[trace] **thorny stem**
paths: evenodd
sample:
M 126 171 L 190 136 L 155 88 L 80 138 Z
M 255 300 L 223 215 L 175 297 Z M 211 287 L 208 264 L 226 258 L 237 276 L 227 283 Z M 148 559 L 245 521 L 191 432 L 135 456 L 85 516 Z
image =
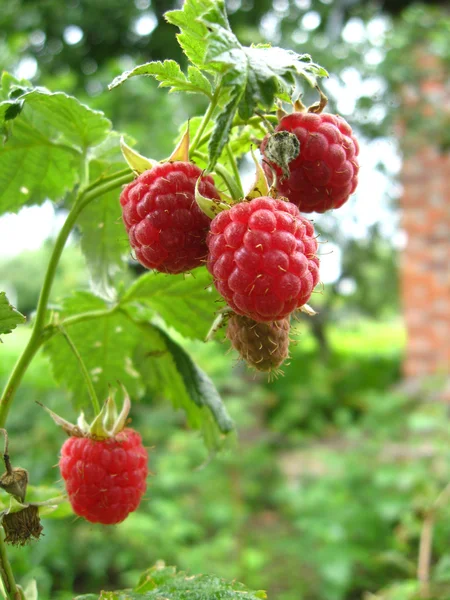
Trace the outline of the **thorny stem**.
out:
M 56 240 L 44 280 L 39 299 L 32 333 L 26 346 L 16 364 L 6 385 L 0 401 L 0 427 L 4 427 L 13 398 L 30 363 L 43 342 L 48 338 L 48 332 L 45 327 L 45 323 L 48 301 L 56 271 L 63 249 L 80 213 L 91 201 L 104 194 L 133 180 L 133 175 L 130 171 L 126 175 L 119 171 L 117 178 L 101 183 L 94 188 L 81 192 L 74 203 Z
M 61 324 L 59 327 L 61 333 L 64 337 L 77 360 L 81 371 L 85 380 L 86 385 L 92 404 L 94 411 L 94 415 L 97 416 L 100 412 L 100 406 L 97 395 L 94 388 L 91 378 L 84 362 L 78 350 L 70 337 L 67 332 Z

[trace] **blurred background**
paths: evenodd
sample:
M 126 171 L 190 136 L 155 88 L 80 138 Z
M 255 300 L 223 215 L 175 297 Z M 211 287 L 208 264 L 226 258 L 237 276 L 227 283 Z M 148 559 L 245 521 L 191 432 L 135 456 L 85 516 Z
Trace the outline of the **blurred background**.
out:
M 401 600 L 450 598 L 450 497 L 434 502 L 450 480 L 450 431 L 448 418 L 450 346 L 450 186 L 448 182 L 450 137 L 449 105 L 450 17 L 447 3 L 398 0 L 228 0 L 231 26 L 242 43 L 267 42 L 309 54 L 332 74 L 324 84 L 331 110 L 347 118 L 361 142 L 361 179 L 357 193 L 341 210 L 313 218 L 321 236 L 323 289 L 311 300 L 319 315 L 299 323 L 291 361 L 283 376 L 271 383 L 245 369 L 221 344 L 185 343 L 220 389 L 239 429 L 239 449 L 207 462 L 202 442 L 164 402 L 154 403 L 151 411 L 137 405 L 133 422 L 154 445 L 150 463 L 155 474 L 141 509 L 120 526 L 108 529 L 73 520 L 46 520 L 44 539 L 26 548 L 11 551 L 15 572 L 22 581 L 37 579 L 41 599 L 69 600 L 74 594 L 131 585 L 139 572 L 159 559 L 194 572 L 209 572 L 268 591 L 270 600 Z M 106 86 L 122 71 L 149 60 L 172 58 L 184 63 L 172 28 L 163 21 L 162 14 L 180 3 L 166 0 L 0 0 L 0 67 L 54 91 L 62 89 L 106 113 L 117 129 L 133 136 L 141 153 L 159 159 L 170 154 L 180 123 L 205 108 L 199 98 L 169 95 L 149 79 L 136 79 L 109 93 Z M 27 316 L 35 308 L 45 264 L 65 213 L 48 203 L 0 218 L 0 287 Z M 15 463 L 31 471 L 36 482 L 58 486 L 55 465 L 61 435 L 30 401 L 37 399 L 67 416 L 66 398 L 56 389 L 46 359 L 39 354 L 28 371 L 9 421 Z M 89 287 L 84 261 L 74 238 L 63 254 L 52 297 L 53 301 L 77 287 Z M 6 379 L 29 332 L 18 327 L 1 349 L 0 384 Z M 432 545 L 425 543 L 430 523 L 435 525 Z M 305 90 L 306 101 L 316 99 L 310 90 Z

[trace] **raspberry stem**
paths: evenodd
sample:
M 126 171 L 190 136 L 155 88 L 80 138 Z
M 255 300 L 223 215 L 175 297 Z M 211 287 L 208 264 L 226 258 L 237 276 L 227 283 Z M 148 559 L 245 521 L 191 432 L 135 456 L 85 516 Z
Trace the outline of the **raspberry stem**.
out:
M 3 585 L 7 600 L 22 600 L 23 596 L 22 592 L 19 589 L 15 581 L 14 575 L 7 554 L 4 539 L 4 535 L 2 532 L 0 535 L 0 572 Z
M 202 138 L 204 132 L 216 108 L 218 103 L 218 99 L 220 95 L 221 89 L 220 84 L 216 89 L 209 105 L 206 112 L 203 117 L 198 129 L 197 130 L 193 140 L 190 145 L 189 154 L 192 156 L 199 145 Z
M 228 155 L 237 186 L 239 187 L 240 195 L 239 199 L 243 199 L 245 195 L 242 185 L 238 168 L 237 163 L 232 151 L 231 144 L 228 142 L 226 146 L 227 155 Z
M 90 376 L 85 364 L 78 350 L 67 332 L 61 324 L 59 327 L 60 332 L 65 339 L 78 362 L 85 381 L 92 404 L 94 411 L 95 416 L 100 413 L 100 406 L 97 395 Z

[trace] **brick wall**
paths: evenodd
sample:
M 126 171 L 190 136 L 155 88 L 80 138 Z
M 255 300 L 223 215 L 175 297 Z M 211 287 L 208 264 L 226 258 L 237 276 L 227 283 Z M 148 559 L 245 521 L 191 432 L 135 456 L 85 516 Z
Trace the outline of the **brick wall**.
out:
M 404 191 L 401 201 L 402 217 L 402 226 L 407 236 L 407 243 L 401 259 L 401 282 L 403 309 L 408 338 L 404 369 L 407 380 L 420 382 L 433 376 L 435 380 L 435 390 L 440 397 L 450 402 L 450 153 L 431 142 L 422 132 L 421 138 L 417 139 L 412 153 L 406 151 L 402 176 Z M 428 68 L 416 89 L 408 89 L 404 99 L 407 110 L 416 107 L 425 115 L 436 115 L 437 111 L 447 116 L 450 103 L 450 91 L 443 81 L 436 63 L 431 62 L 432 69 Z M 430 67 L 430 56 L 428 58 L 426 67 Z M 409 129 L 406 122 L 403 129 Z

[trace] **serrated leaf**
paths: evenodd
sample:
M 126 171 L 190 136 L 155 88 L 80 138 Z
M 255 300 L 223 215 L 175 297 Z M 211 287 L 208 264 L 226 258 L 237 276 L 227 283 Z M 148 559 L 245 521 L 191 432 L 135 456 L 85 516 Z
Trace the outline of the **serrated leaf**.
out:
M 208 32 L 206 26 L 198 20 L 201 15 L 210 10 L 214 5 L 214 0 L 185 0 L 182 9 L 169 11 L 164 14 L 165 18 L 169 23 L 178 27 L 181 31 L 177 36 L 178 41 L 185 54 L 193 64 L 200 68 L 204 67 L 205 38 Z
M 197 268 L 192 274 L 169 275 L 153 272 L 143 275 L 136 280 L 120 300 L 120 305 L 126 309 L 139 304 L 149 308 L 163 318 L 167 324 L 173 327 L 184 336 L 203 340 L 214 317 L 214 313 L 217 307 L 216 302 L 219 298 L 215 289 L 211 285 L 211 278 L 205 267 Z
M 104 140 L 111 128 L 111 123 L 102 112 L 94 110 L 82 103 L 74 97 L 70 96 L 63 92 L 51 92 L 44 88 L 37 88 L 19 97 L 24 103 L 25 109 L 31 109 L 33 122 L 39 121 L 39 126 L 57 131 L 60 137 L 73 146 L 83 150 L 96 145 Z
M 233 99 L 239 98 L 239 114 L 245 120 L 250 119 L 258 105 L 270 110 L 276 97 L 286 98 L 286 94 L 291 95 L 297 79 L 302 77 L 315 86 L 316 77 L 327 76 L 326 70 L 312 62 L 308 55 L 299 55 L 291 51 L 265 45 L 245 47 L 240 44 L 229 25 L 223 0 L 217 0 L 211 9 L 198 19 L 207 29 L 206 46 L 203 59 L 206 67 L 210 67 L 220 75 L 224 75 L 222 86 L 233 86 Z M 235 102 L 228 101 L 228 110 L 236 111 Z
M 165 60 L 164 62 L 158 61 L 150 62 L 139 66 L 116 77 L 110 85 L 108 89 L 112 89 L 120 85 L 129 78 L 137 76 L 151 76 L 161 83 L 159 87 L 171 87 L 170 92 L 180 92 L 180 91 L 206 94 L 210 99 L 212 95 L 210 82 L 198 69 L 192 66 L 188 67 L 188 77 L 183 73 L 179 64 L 173 60 Z
M 186 352 L 163 331 L 154 325 L 147 322 L 137 323 L 140 330 L 141 341 L 135 355 L 135 362 L 146 384 L 153 393 L 166 398 L 171 401 L 175 408 L 184 410 L 189 425 L 193 428 L 201 430 L 206 446 L 212 450 L 218 450 L 223 447 L 226 440 L 225 436 L 233 430 L 234 426 L 213 383 L 209 378 L 192 360 Z
M 80 179 L 80 174 L 87 151 L 92 146 L 98 144 L 106 137 L 111 125 L 110 121 L 100 112 L 92 110 L 74 98 L 61 92 L 52 93 L 42 88 L 36 88 L 21 95 L 14 102 L 6 101 L 0 104 L 0 128 L 3 132 L 5 140 L 0 149 L 0 214 L 17 211 L 22 205 L 41 204 L 46 198 L 58 202 Z M 20 103 L 21 109 L 13 108 Z
M 117 381 L 124 385 L 132 398 L 139 397 L 143 389 L 141 378 L 134 366 L 132 356 L 137 342 L 136 331 L 130 328 L 128 319 L 120 313 L 112 313 L 65 327 L 66 331 L 79 353 L 90 375 L 100 402 L 107 398 L 109 386 L 117 387 Z M 77 361 L 64 337 L 57 334 L 46 343 L 45 350 L 50 359 L 53 373 L 57 381 L 71 392 L 74 403 L 77 407 L 90 406 L 85 382 Z M 103 300 L 87 292 L 78 292 L 64 301 L 60 317 L 62 319 L 84 312 L 105 311 L 108 307 Z
M 25 323 L 26 319 L 24 315 L 23 315 L 9 303 L 5 292 L 0 292 L 0 334 L 6 334 L 11 333 L 13 329 L 15 329 L 17 325 Z
M 229 582 L 214 575 L 207 575 L 203 574 L 191 575 L 181 571 L 177 572 L 176 567 L 167 567 L 162 563 L 151 568 L 143 574 L 135 590 L 125 590 L 114 592 L 102 592 L 98 600 L 210 600 L 264 600 L 268 597 L 263 590 L 256 591 L 249 590 L 244 584 L 235 581 Z M 93 595 L 78 596 L 75 600 L 90 600 L 97 597 Z

